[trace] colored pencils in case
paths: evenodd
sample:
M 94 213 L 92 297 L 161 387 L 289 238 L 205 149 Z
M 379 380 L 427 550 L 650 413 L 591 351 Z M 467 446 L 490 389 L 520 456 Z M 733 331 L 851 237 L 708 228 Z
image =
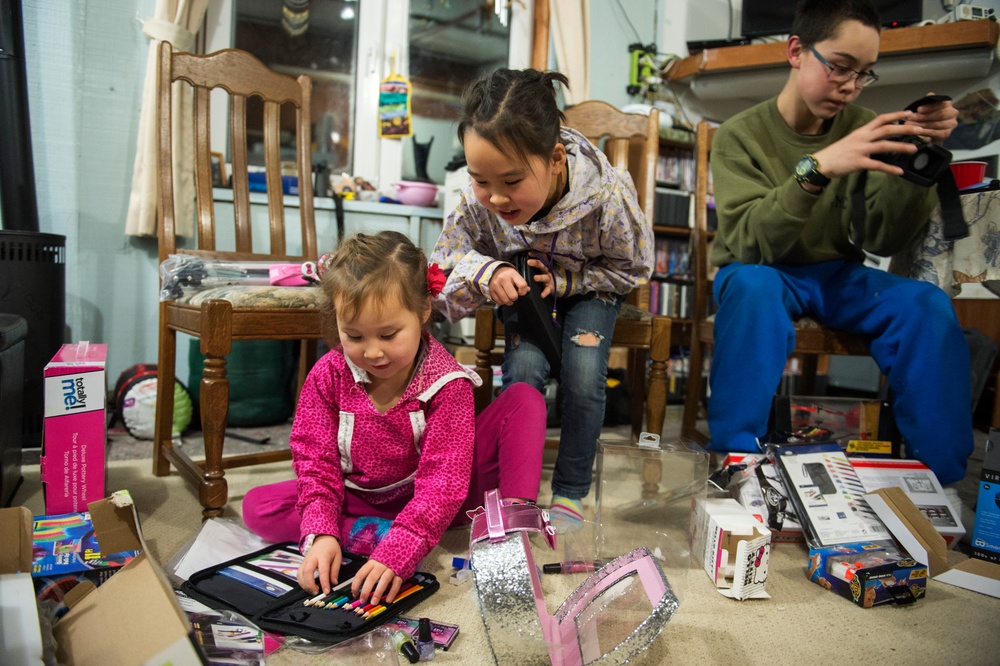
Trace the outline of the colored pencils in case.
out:
M 407 596 L 416 592 L 420 590 L 424 589 L 423 586 L 415 584 L 399 594 L 391 603 L 397 603 Z
M 366 620 L 370 619 L 376 616 L 385 611 L 388 607 L 381 605 L 370 612 L 366 614 L 363 619 Z

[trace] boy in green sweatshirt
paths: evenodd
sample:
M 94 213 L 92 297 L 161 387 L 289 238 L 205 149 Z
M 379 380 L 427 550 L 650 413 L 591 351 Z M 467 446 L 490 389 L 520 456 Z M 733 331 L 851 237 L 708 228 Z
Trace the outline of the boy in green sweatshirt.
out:
M 729 119 L 715 133 L 711 162 L 719 224 L 710 261 L 720 267 L 713 288 L 718 303 L 708 416 L 712 451 L 756 451 L 766 431 L 771 401 L 795 342 L 794 320 L 808 316 L 829 327 L 862 335 L 890 385 L 897 424 L 906 442 L 907 454 L 928 464 L 943 485 L 962 480 L 973 447 L 969 350 L 949 299 L 938 287 L 863 265 L 865 251 L 886 257 L 902 250 L 926 232 L 930 214 L 938 202 L 936 187 L 922 187 L 901 178 L 902 169 L 875 158 L 879 153 L 916 153 L 916 145 L 889 139 L 915 135 L 941 143 L 957 125 L 957 111 L 949 101 L 925 104 L 916 110 L 879 114 L 854 104 L 864 87 L 878 80 L 873 71 L 879 51 L 880 16 L 868 0 L 807 0 L 800 2 L 786 48 L 791 71 L 779 95 Z M 865 170 L 864 213 L 859 229 L 852 226 L 851 194 Z

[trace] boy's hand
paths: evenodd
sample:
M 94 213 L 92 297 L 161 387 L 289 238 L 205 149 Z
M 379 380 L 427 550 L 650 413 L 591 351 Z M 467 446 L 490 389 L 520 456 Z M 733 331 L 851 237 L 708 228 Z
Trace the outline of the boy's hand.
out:
M 959 113 L 950 100 L 927 104 L 917 108 L 916 114 L 907 122 L 923 128 L 925 137 L 939 144 L 946 140 L 958 123 L 957 119 Z
M 527 294 L 530 290 L 529 286 L 516 269 L 510 266 L 502 266 L 493 273 L 488 285 L 491 299 L 497 304 L 508 306 L 513 304 L 519 297 Z
M 917 147 L 909 142 L 890 140 L 891 137 L 918 136 L 929 138 L 928 131 L 923 125 L 912 122 L 917 115 L 907 110 L 880 115 L 840 140 L 815 153 L 814 156 L 819 163 L 821 174 L 831 178 L 841 177 L 862 170 L 880 171 L 895 175 L 902 175 L 903 171 L 900 167 L 891 165 L 871 156 L 886 153 L 901 153 L 912 154 L 917 151 Z
M 318 535 L 309 549 L 305 554 L 297 573 L 297 579 L 300 586 L 311 594 L 316 595 L 321 587 L 324 594 L 329 594 L 333 585 L 337 585 L 342 558 L 342 551 L 338 540 L 331 535 Z M 317 586 L 315 579 L 317 570 L 319 574 L 319 586 Z
M 353 596 L 359 598 L 363 604 L 379 604 L 384 598 L 388 603 L 394 600 L 404 580 L 385 565 L 373 559 L 369 559 L 360 569 L 353 579 L 351 590 Z
M 543 288 L 540 296 L 544 298 L 554 291 L 554 280 L 552 275 L 543 262 L 537 259 L 529 259 L 527 264 L 539 271 L 539 274 L 534 276 L 535 281 L 542 284 Z

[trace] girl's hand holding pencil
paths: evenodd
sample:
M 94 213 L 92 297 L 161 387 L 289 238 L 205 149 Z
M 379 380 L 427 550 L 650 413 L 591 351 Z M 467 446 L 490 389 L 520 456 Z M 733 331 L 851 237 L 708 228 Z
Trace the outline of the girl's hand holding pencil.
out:
M 352 586 L 352 594 L 366 602 L 370 600 L 372 604 L 377 605 L 383 598 L 388 602 L 392 602 L 396 597 L 404 581 L 385 565 L 370 558 L 361 568 L 355 576 Z
M 330 594 L 331 586 L 337 584 L 342 560 L 342 553 L 339 541 L 331 535 L 318 535 L 311 546 L 304 555 L 302 563 L 297 572 L 297 579 L 300 586 L 309 593 L 316 594 L 321 589 L 324 594 Z M 316 583 L 317 571 L 319 575 L 319 587 Z

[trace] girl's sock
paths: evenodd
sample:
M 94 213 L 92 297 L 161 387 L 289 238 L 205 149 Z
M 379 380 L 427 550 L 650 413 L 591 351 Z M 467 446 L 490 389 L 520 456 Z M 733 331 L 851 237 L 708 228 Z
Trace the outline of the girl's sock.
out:
M 557 533 L 568 533 L 581 529 L 583 521 L 583 509 L 581 500 L 573 499 L 554 494 L 549 512 L 550 523 Z

